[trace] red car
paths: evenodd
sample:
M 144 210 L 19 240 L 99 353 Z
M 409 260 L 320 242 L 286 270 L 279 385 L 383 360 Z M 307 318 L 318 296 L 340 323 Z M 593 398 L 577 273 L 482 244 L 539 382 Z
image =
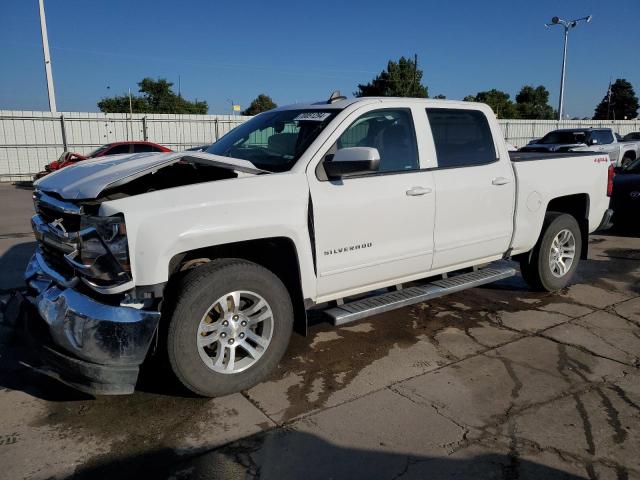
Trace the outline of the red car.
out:
M 45 166 L 46 169 L 36 174 L 35 179 L 43 177 L 52 172 L 74 164 L 79 161 L 111 155 L 148 152 L 171 152 L 172 150 L 155 143 L 143 141 L 126 141 L 124 142 L 116 142 L 103 145 L 86 156 L 73 152 L 64 152 L 59 159 Z

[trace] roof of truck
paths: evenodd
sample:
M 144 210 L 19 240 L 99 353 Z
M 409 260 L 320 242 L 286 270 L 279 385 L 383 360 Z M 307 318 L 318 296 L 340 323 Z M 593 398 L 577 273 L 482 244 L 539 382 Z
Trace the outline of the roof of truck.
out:
M 320 110 L 341 110 L 351 105 L 358 103 L 371 103 L 375 102 L 386 103 L 401 101 L 411 103 L 421 103 L 441 106 L 446 105 L 453 107 L 458 107 L 477 105 L 485 105 L 474 102 L 422 98 L 406 97 L 354 97 L 335 101 L 329 104 L 326 100 L 317 102 L 292 104 L 279 107 L 275 110 L 295 110 L 299 109 Z

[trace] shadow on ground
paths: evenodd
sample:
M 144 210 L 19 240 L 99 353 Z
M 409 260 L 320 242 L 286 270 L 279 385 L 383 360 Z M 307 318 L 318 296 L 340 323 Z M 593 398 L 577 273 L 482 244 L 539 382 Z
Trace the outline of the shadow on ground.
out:
M 0 257 L 0 292 L 7 291 L 14 288 L 20 288 L 24 286 L 23 274 L 26 266 L 29 260 L 35 251 L 36 245 L 36 241 L 26 241 L 10 246 Z
M 402 478 L 475 480 L 479 479 L 494 478 L 507 480 L 529 478 L 534 479 L 579 479 L 586 478 L 507 454 L 486 454 L 463 456 L 458 459 L 449 457 L 415 456 L 400 453 L 344 448 L 332 444 L 312 434 L 292 430 L 274 431 L 252 436 L 218 449 L 181 456 L 171 449 L 161 449 L 128 458 L 114 460 L 98 459 L 77 469 L 76 473 L 69 478 L 74 480 L 112 478 L 124 479 L 156 478 L 217 480 L 222 479 L 275 479 L 279 480 L 296 479 L 395 479 Z

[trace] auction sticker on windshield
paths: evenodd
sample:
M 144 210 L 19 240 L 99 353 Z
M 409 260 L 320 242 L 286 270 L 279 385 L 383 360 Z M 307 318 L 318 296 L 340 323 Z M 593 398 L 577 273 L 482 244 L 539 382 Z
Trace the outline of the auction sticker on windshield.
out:
M 305 112 L 300 114 L 293 119 L 295 121 L 318 121 L 322 122 L 323 121 L 330 117 L 331 113 L 327 112 Z

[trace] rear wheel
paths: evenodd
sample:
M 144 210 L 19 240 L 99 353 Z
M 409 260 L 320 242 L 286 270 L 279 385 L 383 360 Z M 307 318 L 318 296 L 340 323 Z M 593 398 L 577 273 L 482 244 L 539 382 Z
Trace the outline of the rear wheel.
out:
M 229 259 L 216 261 L 196 268 L 187 274 L 181 283 L 179 296 L 171 316 L 167 340 L 168 357 L 173 371 L 183 385 L 195 393 L 205 396 L 221 396 L 249 388 L 263 380 L 276 366 L 286 349 L 290 338 L 293 322 L 293 311 L 288 292 L 278 277 L 268 270 L 256 264 L 242 260 Z
M 581 254 L 581 234 L 579 226 L 574 217 L 566 214 L 551 212 L 546 215 L 541 236 L 533 250 L 525 257 L 521 258 L 520 265 L 522 276 L 529 285 L 537 290 L 555 291 L 564 287 L 568 284 L 577 268 Z

